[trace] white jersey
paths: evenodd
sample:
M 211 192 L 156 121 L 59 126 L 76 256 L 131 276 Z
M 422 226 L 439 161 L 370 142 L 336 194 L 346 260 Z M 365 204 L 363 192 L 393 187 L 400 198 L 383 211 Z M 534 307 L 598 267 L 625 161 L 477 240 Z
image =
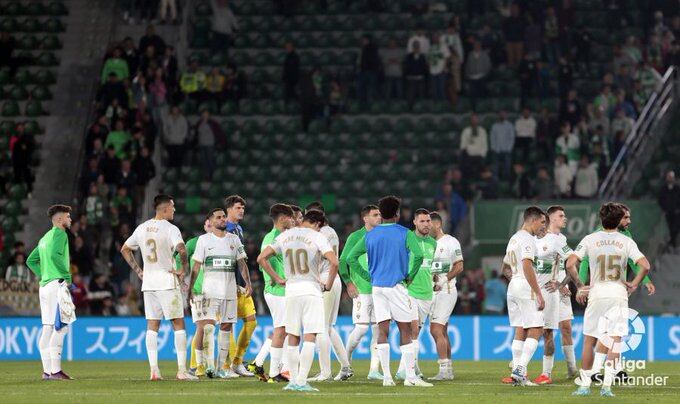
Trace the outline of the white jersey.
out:
M 566 237 L 560 233 L 557 234 L 548 232 L 544 237 L 535 239 L 537 251 L 537 259 L 535 263 L 538 284 L 542 287 L 551 280 L 561 281 L 566 277 L 566 273 L 564 269 L 564 265 L 566 258 L 573 253 L 572 249 L 568 246 Z M 557 260 L 557 266 L 554 270 L 554 265 Z
M 507 294 L 516 298 L 529 299 L 533 299 L 533 294 L 530 286 L 524 274 L 523 265 L 523 259 L 531 259 L 535 270 L 536 256 L 536 245 L 534 237 L 525 230 L 520 230 L 511 237 L 506 250 L 506 254 L 503 262 L 511 266 L 512 272 L 512 277 L 508 289 Z
M 180 231 L 177 227 L 166 220 L 150 219 L 138 226 L 130 237 L 125 241 L 125 245 L 134 250 L 140 249 L 143 260 L 143 272 L 142 291 L 167 290 L 179 287 L 176 275 L 171 273 L 175 264 L 173 257 L 176 248 L 183 240 Z
M 637 245 L 632 239 L 616 231 L 605 231 L 601 230 L 588 235 L 579 243 L 574 253 L 581 261 L 587 256 L 589 260 L 590 283 L 589 300 L 601 298 L 628 298 L 627 290 L 623 282 L 626 280 L 626 273 L 628 258 L 635 262 L 644 257 Z
M 308 228 L 292 228 L 280 234 L 270 246 L 275 252 L 283 257 L 286 282 L 286 297 L 310 295 L 322 296 L 320 281 L 320 271 L 323 255 L 333 250 L 325 236 L 318 232 Z
M 325 236 L 334 252 L 337 258 L 338 257 L 339 245 L 339 238 L 335 230 L 327 225 L 322 227 L 318 232 Z M 326 280 L 330 269 L 330 263 L 326 259 L 322 259 L 320 271 L 322 279 Z
M 192 260 L 202 264 L 202 268 L 194 285 L 194 293 L 204 295 L 209 298 L 232 300 L 237 299 L 237 289 L 235 273 L 238 268 L 237 261 L 247 258 L 243 245 L 237 235 L 227 232 L 224 237 L 219 237 L 211 232 L 200 236 L 197 241 Z
M 454 264 L 463 260 L 462 250 L 459 241 L 451 235 L 446 234 L 437 240 L 437 244 L 431 266 L 431 272 L 436 277 L 446 277 L 446 273 L 450 271 Z M 448 282 L 448 288 L 442 285 L 442 290 L 445 291 L 455 289 L 456 285 L 456 279 L 455 277 Z

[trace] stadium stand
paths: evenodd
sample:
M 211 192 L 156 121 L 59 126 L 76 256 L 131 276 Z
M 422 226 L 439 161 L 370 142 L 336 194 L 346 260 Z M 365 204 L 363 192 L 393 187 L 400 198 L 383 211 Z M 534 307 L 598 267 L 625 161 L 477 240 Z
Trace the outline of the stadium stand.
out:
M 62 18 L 69 12 L 62 1 L 41 2 L 29 1 L 0 2 L 0 199 L 0 263 L 3 269 L 16 261 L 14 256 L 18 247 L 16 235 L 22 228 L 22 217 L 26 212 L 26 199 L 31 193 L 35 168 L 40 162 L 35 150 L 39 149 L 56 82 L 62 44 L 59 36 L 66 28 Z

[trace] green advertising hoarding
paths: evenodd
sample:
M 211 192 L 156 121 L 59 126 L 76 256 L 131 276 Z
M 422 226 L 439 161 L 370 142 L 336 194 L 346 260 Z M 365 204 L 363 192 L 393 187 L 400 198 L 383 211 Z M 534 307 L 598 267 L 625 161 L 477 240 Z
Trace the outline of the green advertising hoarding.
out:
M 534 203 L 528 201 L 506 200 L 480 201 L 474 204 L 472 219 L 473 238 L 478 249 L 478 256 L 503 256 L 509 238 L 521 227 L 523 210 Z M 632 219 L 630 230 L 635 240 L 647 255 L 654 256 L 658 251 L 667 234 L 667 227 L 663 213 L 655 201 L 645 200 L 623 201 L 630 207 Z M 598 210 L 602 202 L 596 201 L 562 201 L 542 201 L 534 204 L 546 210 L 550 205 L 560 205 L 564 207 L 568 218 L 568 225 L 563 231 L 569 243 L 573 248 L 585 236 L 594 230 L 599 224 Z

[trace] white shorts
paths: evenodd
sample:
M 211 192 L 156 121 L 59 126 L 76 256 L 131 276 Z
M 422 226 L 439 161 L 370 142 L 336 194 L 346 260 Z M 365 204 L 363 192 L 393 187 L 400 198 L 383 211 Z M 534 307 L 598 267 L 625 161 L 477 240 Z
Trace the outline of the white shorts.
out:
M 511 327 L 534 328 L 543 328 L 545 323 L 544 319 L 543 312 L 538 310 L 537 301 L 532 299 L 524 299 L 515 297 L 508 295 L 507 298 L 508 313 Z
M 411 300 L 411 311 L 412 321 L 417 321 L 421 328 L 428 316 L 430 312 L 432 304 L 432 300 L 424 300 L 409 296 Z
M 353 299 L 352 319 L 354 324 L 374 324 L 376 321 L 374 310 L 373 299 L 371 294 L 359 294 L 358 297 Z
M 413 318 L 412 309 L 413 305 L 407 291 L 406 287 L 402 284 L 398 284 L 392 287 L 378 287 L 374 286 L 372 290 L 372 295 L 376 322 L 381 322 L 387 320 L 393 320 L 399 322 L 411 322 Z
M 435 293 L 433 299 L 430 311 L 430 322 L 444 325 L 448 323 L 458 298 L 458 294 L 457 289 L 453 288 L 450 293 L 438 292 Z
M 285 306 L 285 322 L 286 333 L 298 336 L 302 334 L 318 334 L 324 332 L 327 328 L 325 325 L 324 317 L 323 298 L 319 296 L 308 295 L 298 296 L 286 297 Z
M 573 315 L 571 300 L 570 296 L 564 296 L 560 295 L 559 310 L 559 322 L 570 320 L 573 320 L 574 316 Z
M 208 298 L 201 295 L 197 295 L 192 297 L 190 304 L 192 319 L 193 322 L 209 320 L 217 322 L 220 318 L 225 309 L 226 303 L 225 299 Z
M 39 296 L 41 315 L 41 320 L 43 325 L 54 325 L 55 323 L 58 304 L 58 294 L 60 283 L 58 280 L 54 280 L 39 288 Z
M 339 307 L 342 291 L 342 285 L 340 279 L 336 276 L 332 287 L 330 291 L 323 293 L 324 307 L 324 316 L 327 328 L 336 324 L 337 319 L 338 315 Z
M 270 312 L 272 319 L 272 324 L 274 328 L 282 327 L 285 326 L 285 296 L 281 296 L 265 293 L 264 297 Z
M 170 320 L 183 317 L 183 311 L 184 305 L 182 295 L 180 289 L 168 289 L 170 290 L 147 291 L 143 292 L 144 296 L 145 316 L 147 320 L 160 320 L 165 319 Z
M 549 329 L 554 330 L 558 329 L 560 304 L 560 292 L 557 291 L 553 292 L 549 292 L 544 289 L 540 289 L 545 302 L 545 307 L 543 311 L 544 321 L 544 329 Z
M 628 303 L 627 299 L 617 298 L 599 298 L 601 299 L 589 300 L 584 314 L 583 329 L 583 334 L 600 339 L 606 335 L 612 337 L 616 336 L 621 337 L 628 335 Z

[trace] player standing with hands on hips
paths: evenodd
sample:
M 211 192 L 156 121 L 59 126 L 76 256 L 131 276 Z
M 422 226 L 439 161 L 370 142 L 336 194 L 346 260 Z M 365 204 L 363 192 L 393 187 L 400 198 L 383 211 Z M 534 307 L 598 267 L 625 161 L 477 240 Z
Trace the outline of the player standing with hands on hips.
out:
M 172 322 L 174 331 L 174 343 L 177 356 L 178 370 L 176 377 L 179 380 L 198 380 L 198 378 L 188 373 L 186 367 L 187 336 L 185 330 L 182 291 L 184 274 L 188 271 L 188 257 L 186 248 L 179 229 L 168 221 L 174 219 L 175 207 L 173 197 L 161 194 L 154 198 L 155 217 L 139 225 L 121 248 L 121 253 L 128 264 L 137 274 L 142 281 L 142 291 L 144 295 L 145 316 L 147 320 L 146 346 L 150 369 L 150 380 L 163 380 L 158 365 L 158 332 L 161 320 L 165 318 Z M 174 269 L 173 254 L 176 250 L 179 254 L 182 265 L 180 272 Z M 133 255 L 136 250 L 141 250 L 144 267 L 139 267 Z
M 75 320 L 75 308 L 72 302 L 68 286 L 71 281 L 68 239 L 66 231 L 71 225 L 71 207 L 64 205 L 54 205 L 49 208 L 47 213 L 52 223 L 52 228 L 40 240 L 38 245 L 28 257 L 26 264 L 40 281 L 39 296 L 41 313 L 42 333 L 39 342 L 39 348 L 43 369 L 42 380 L 73 380 L 61 368 L 61 358 L 64 338 L 68 330 L 68 325 Z

